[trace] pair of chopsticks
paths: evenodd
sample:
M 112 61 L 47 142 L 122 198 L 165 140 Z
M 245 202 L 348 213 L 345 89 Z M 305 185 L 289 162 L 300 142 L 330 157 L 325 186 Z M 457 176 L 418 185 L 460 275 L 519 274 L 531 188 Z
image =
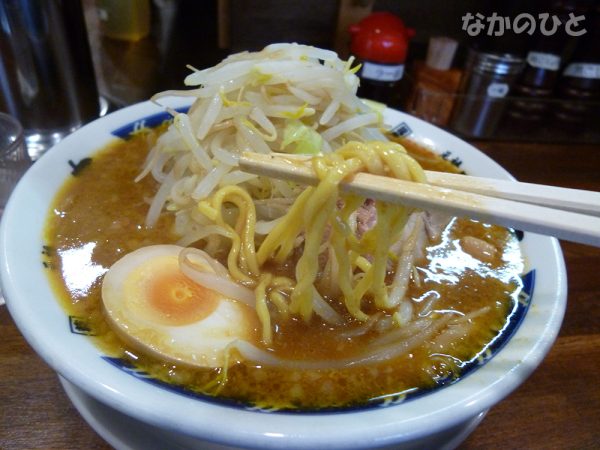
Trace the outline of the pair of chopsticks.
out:
M 370 198 L 406 205 L 422 209 L 440 210 L 456 216 L 462 216 L 521 230 L 553 236 L 566 240 L 600 247 L 600 193 L 588 191 L 462 175 L 425 171 L 429 184 L 400 180 L 383 176 L 360 173 L 341 183 L 341 189 Z M 246 152 L 241 157 L 239 163 L 241 169 L 250 173 L 316 186 L 318 178 L 306 160 L 287 155 L 265 154 Z

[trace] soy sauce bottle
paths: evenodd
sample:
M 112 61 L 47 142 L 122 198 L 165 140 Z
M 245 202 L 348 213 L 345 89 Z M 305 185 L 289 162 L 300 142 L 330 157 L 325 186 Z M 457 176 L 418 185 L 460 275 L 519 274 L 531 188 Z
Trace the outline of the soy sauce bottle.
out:
M 547 101 L 553 96 L 565 57 L 575 44 L 575 38 L 566 34 L 565 25 L 571 13 L 578 15 L 581 11 L 579 3 L 572 0 L 559 0 L 554 2 L 550 9 L 550 15 L 559 17 L 561 24 L 556 32 L 550 35 L 544 35 L 538 30 L 532 37 L 529 50 L 526 56 L 526 65 L 514 88 L 513 93 L 516 98 L 512 103 L 509 116 L 530 123 L 540 121 L 548 116 L 551 102 Z
M 586 24 L 587 33 L 581 37 L 572 58 L 563 70 L 558 85 L 558 95 L 561 101 L 555 112 L 557 118 L 564 123 L 579 124 L 584 124 L 600 117 L 599 105 L 600 101 L 600 44 L 600 6 L 598 6 L 588 24 Z
M 555 86 L 560 74 L 563 53 L 566 42 L 557 37 L 556 39 L 540 39 L 526 55 L 526 65 L 520 78 L 514 86 L 513 93 L 516 98 L 510 108 L 510 116 L 516 118 L 530 122 L 535 121 L 541 121 L 547 113 L 549 105 L 548 99 L 552 97 Z

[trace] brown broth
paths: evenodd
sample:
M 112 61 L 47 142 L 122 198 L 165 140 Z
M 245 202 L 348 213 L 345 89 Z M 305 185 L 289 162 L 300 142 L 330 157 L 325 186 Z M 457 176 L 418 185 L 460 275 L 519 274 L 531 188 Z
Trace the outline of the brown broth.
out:
M 507 317 L 513 310 L 520 287 L 519 276 L 523 268 L 519 246 L 513 235 L 506 229 L 469 220 L 454 220 L 437 243 L 428 247 L 426 257 L 419 263 L 420 285 L 411 282 L 408 297 L 425 299 L 431 295 L 439 295 L 436 310 L 455 310 L 467 314 L 487 305 L 490 311 L 473 319 L 469 332 L 448 344 L 434 349 L 429 345 L 421 346 L 390 362 L 341 370 L 285 370 L 254 366 L 250 363 L 232 365 L 228 372 L 228 379 L 218 396 L 249 404 L 265 407 L 317 409 L 364 404 L 373 399 L 385 397 L 396 398 L 416 389 L 434 387 L 440 380 L 458 375 L 460 364 L 476 357 L 506 324 Z M 219 369 L 197 369 L 158 360 L 139 353 L 122 342 L 108 326 L 103 316 L 100 292 L 102 276 L 114 262 L 127 253 L 143 246 L 176 242 L 177 237 L 171 232 L 173 217 L 164 213 L 156 227 L 147 229 L 144 223 L 149 199 L 158 187 L 150 176 L 138 183 L 134 182 L 148 150 L 148 136 L 140 135 L 125 141 L 115 142 L 94 155 L 90 165 L 67 181 L 57 196 L 46 226 L 46 242 L 51 251 L 51 280 L 68 314 L 77 318 L 93 331 L 97 344 L 109 355 L 133 359 L 136 365 L 161 380 L 184 386 L 194 391 L 212 394 Z M 337 359 L 355 355 L 357 350 L 374 338 L 374 330 L 356 338 L 342 338 L 330 327 L 314 319 L 309 325 L 301 320 L 275 321 L 278 329 L 271 347 L 281 358 Z M 478 237 L 494 244 L 499 251 L 492 261 L 486 263 L 473 259 L 461 249 L 459 238 L 465 235 Z M 420 163 L 428 170 L 448 169 L 447 163 L 414 143 L 407 147 L 411 154 L 418 154 Z

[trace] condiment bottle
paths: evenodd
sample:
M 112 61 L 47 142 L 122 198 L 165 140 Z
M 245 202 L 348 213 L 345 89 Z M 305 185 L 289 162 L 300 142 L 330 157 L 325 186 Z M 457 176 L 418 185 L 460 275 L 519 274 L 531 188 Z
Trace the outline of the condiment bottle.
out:
M 429 44 L 426 61 L 419 61 L 414 64 L 414 71 L 412 87 L 406 103 L 406 111 L 432 123 L 443 126 L 448 124 L 455 101 L 455 95 L 460 85 L 462 71 L 451 66 L 458 44 L 455 40 L 444 37 L 431 37 Z
M 562 53 L 565 43 L 555 39 L 541 39 L 526 55 L 526 65 L 522 75 L 515 85 L 513 91 L 513 95 L 518 98 L 512 102 L 510 113 L 512 117 L 527 121 L 539 121 L 543 119 L 549 105 L 546 99 L 551 97 L 560 72 Z
M 526 127 L 530 127 L 533 122 L 538 122 L 546 119 L 552 102 L 548 100 L 553 97 L 563 60 L 566 55 L 572 50 L 575 38 L 566 33 L 565 26 L 569 19 L 569 14 L 581 15 L 582 9 L 576 0 L 555 0 L 550 8 L 551 14 L 559 18 L 561 23 L 555 33 L 549 34 L 543 34 L 539 29 L 532 37 L 530 47 L 526 57 L 526 65 L 521 75 L 515 84 L 512 95 L 516 97 L 512 102 L 509 114 L 511 118 L 517 120 Z
M 414 30 L 406 27 L 401 19 L 395 15 L 387 12 L 376 12 L 350 27 L 351 41 L 351 52 L 362 65 L 358 75 L 362 81 L 357 94 L 362 97 L 382 102 L 395 107 L 399 101 L 399 83 L 403 79 L 409 40 L 416 34 Z
M 504 98 L 508 95 L 516 79 L 524 67 L 524 59 L 513 54 L 503 53 L 491 53 L 470 49 L 465 70 L 459 91 L 459 95 L 451 121 L 451 127 L 462 134 L 471 137 L 491 137 L 494 133 L 506 107 L 506 102 Z
M 564 123 L 577 123 L 594 116 L 597 121 L 598 111 L 598 102 L 600 102 L 600 45 L 600 11 L 597 11 L 590 24 L 586 27 L 588 32 L 581 37 L 573 56 L 563 71 L 558 84 L 558 95 L 562 100 L 556 109 L 556 117 Z

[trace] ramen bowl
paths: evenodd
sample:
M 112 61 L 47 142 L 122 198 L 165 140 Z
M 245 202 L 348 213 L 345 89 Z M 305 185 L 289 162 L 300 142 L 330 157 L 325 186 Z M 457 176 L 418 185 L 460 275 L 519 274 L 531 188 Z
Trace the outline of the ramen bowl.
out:
M 17 186 L 5 209 L 0 230 L 2 288 L 11 314 L 20 330 L 34 349 L 61 377 L 69 395 L 86 420 L 114 446 L 132 447 L 132 436 L 143 434 L 149 439 L 139 447 L 151 448 L 150 443 L 193 448 L 226 447 L 259 448 L 454 448 L 473 430 L 488 410 L 516 389 L 541 362 L 557 336 L 566 306 L 566 275 L 560 247 L 555 239 L 526 232 L 518 234 L 526 262 L 521 296 L 502 338 L 494 340 L 464 367 L 460 378 L 437 388 L 386 399 L 363 407 L 308 412 L 262 409 L 206 397 L 156 379 L 125 360 L 109 356 L 93 343 L 88 329 L 63 309 L 49 280 L 44 239 L 44 225 L 52 200 L 71 173 L 99 149 L 112 140 L 125 137 L 141 128 L 159 125 L 169 117 L 162 107 L 146 102 L 117 111 L 82 128 L 58 144 L 34 164 Z M 510 175 L 496 163 L 467 143 L 427 123 L 405 114 L 387 109 L 384 122 L 395 133 L 409 138 L 460 164 L 461 169 L 472 175 L 510 179 Z M 162 101 L 173 109 L 184 109 L 188 106 L 181 98 Z

